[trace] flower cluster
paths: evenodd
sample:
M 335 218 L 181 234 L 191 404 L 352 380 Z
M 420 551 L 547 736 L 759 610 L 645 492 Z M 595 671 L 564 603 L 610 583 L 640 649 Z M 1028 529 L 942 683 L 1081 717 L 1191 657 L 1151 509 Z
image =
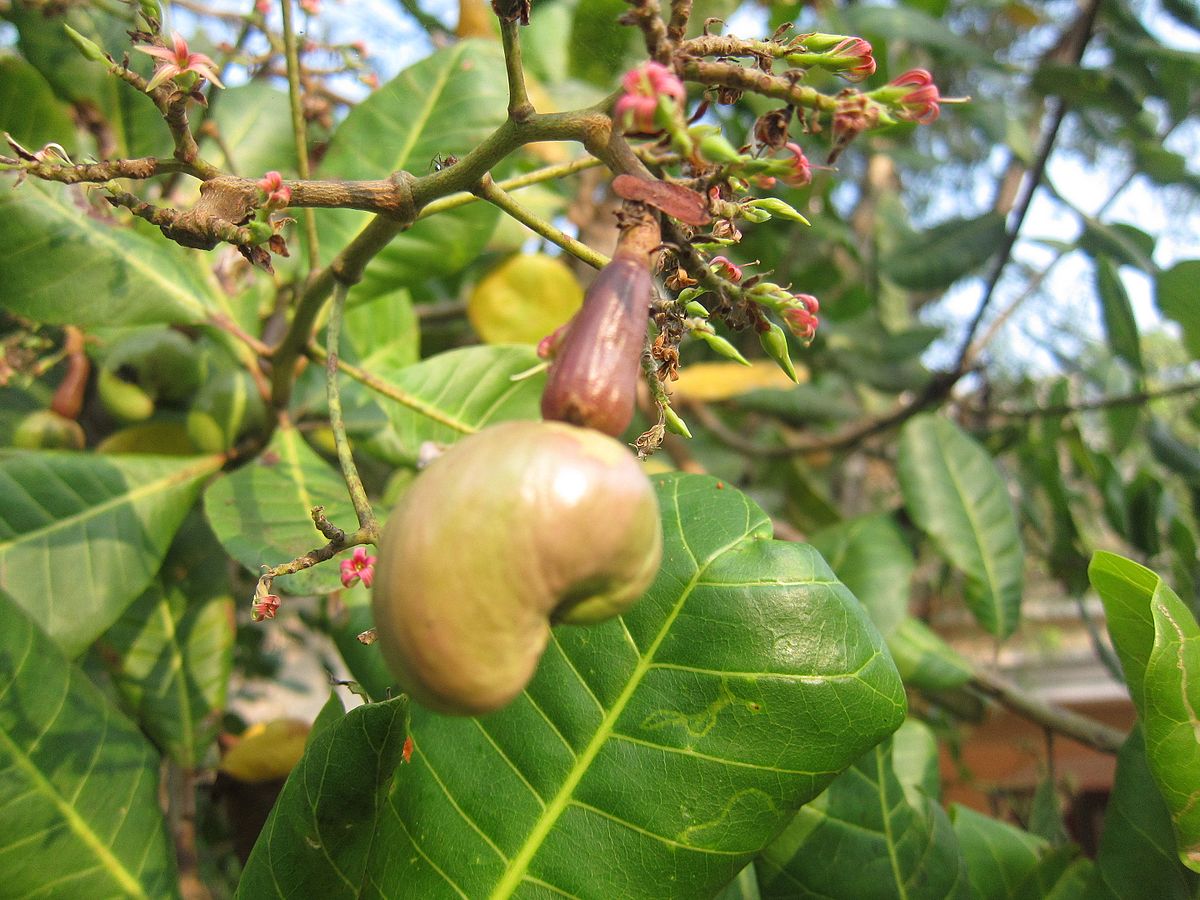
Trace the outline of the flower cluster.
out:
M 664 97 L 678 105 L 682 105 L 686 98 L 686 91 L 680 79 L 664 65 L 654 61 L 650 61 L 629 71 L 622 78 L 624 93 L 618 100 L 614 108 L 614 119 L 624 131 L 636 133 L 656 133 L 662 128 L 656 121 L 656 113 L 660 102 L 659 98 Z
M 173 47 L 169 48 L 150 45 L 138 45 L 133 48 L 161 61 L 146 88 L 147 93 L 152 91 L 166 81 L 182 75 L 191 74 L 209 80 L 218 88 L 225 87 L 216 73 L 216 63 L 205 54 L 189 52 L 187 41 L 177 32 L 172 32 Z
M 376 557 L 368 554 L 362 547 L 357 547 L 354 551 L 352 557 L 341 562 L 341 581 L 344 587 L 349 588 L 361 581 L 368 588 L 372 587 Z
M 817 314 L 819 310 L 819 302 L 814 296 L 807 294 L 795 294 L 792 298 L 792 302 L 781 309 L 781 316 L 791 332 L 798 338 L 807 343 L 812 341 L 819 325 Z
M 272 170 L 256 183 L 263 195 L 265 208 L 268 212 L 282 209 L 288 206 L 291 200 L 291 188 L 284 183 L 280 172 Z

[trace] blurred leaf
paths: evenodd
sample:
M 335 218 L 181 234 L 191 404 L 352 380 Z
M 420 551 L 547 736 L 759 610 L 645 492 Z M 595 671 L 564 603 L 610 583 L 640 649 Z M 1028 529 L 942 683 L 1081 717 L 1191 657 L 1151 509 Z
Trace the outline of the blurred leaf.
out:
M 746 366 L 733 362 L 710 362 L 690 363 L 681 368 L 678 379 L 672 387 L 672 397 L 703 402 L 716 402 L 739 397 L 752 391 L 775 389 L 775 393 L 791 391 L 795 385 L 774 362 L 759 359 Z M 797 374 L 803 383 L 808 373 L 801 368 L 797 370 Z
M 624 0 L 580 0 L 576 3 L 569 43 L 571 75 L 610 90 L 616 89 L 619 77 L 628 66 L 633 54 L 640 50 L 640 42 L 637 30 L 623 25 L 617 21 L 628 9 Z
M 303 756 L 307 742 L 329 716 L 332 704 L 339 717 L 342 711 L 334 696 L 323 708 L 316 723 L 311 726 L 305 721 L 293 719 L 277 719 L 251 725 L 222 757 L 218 770 L 246 784 L 265 783 L 286 778 Z
M 1004 481 L 987 452 L 949 420 L 933 414 L 921 414 L 905 424 L 900 437 L 898 474 L 905 503 L 916 524 L 932 538 L 940 553 L 966 576 L 965 601 L 981 625 L 997 638 L 1011 636 L 1019 621 L 1024 559 L 1017 523 Z
M 909 717 L 892 736 L 892 766 L 910 805 L 920 805 L 924 796 L 938 801 L 941 793 L 941 782 L 938 740 L 931 728 L 920 720 Z
M 471 40 L 457 42 L 412 65 L 353 108 L 334 134 L 321 166 L 322 177 L 374 180 L 405 169 L 420 177 L 427 174 L 435 157 L 450 155 L 464 156 L 505 120 L 506 82 L 500 48 L 493 41 Z M 475 260 L 486 244 L 499 213 L 488 203 L 474 203 L 418 223 L 393 239 L 369 264 L 360 290 L 367 295 L 423 282 L 431 277 L 453 273 Z M 318 220 L 323 257 L 327 263 L 371 218 L 369 214 L 348 210 L 324 210 Z
M 213 105 L 212 120 L 218 128 L 221 139 L 219 146 L 205 146 L 204 153 L 207 159 L 215 165 L 247 178 L 259 179 L 268 171 L 275 169 L 289 176 L 295 169 L 295 140 L 292 134 L 288 96 L 264 80 L 255 80 L 241 86 L 228 88 L 221 92 L 220 102 Z M 226 149 L 232 149 L 232 159 L 225 159 Z
M 945 222 L 928 231 L 905 235 L 880 262 L 880 271 L 889 280 L 909 290 L 933 291 L 948 287 L 986 262 L 997 250 L 1004 238 L 1005 225 L 1003 216 L 991 212 L 974 219 L 956 219 Z
M 908 615 L 887 637 L 887 644 L 903 681 L 908 686 L 928 691 L 942 691 L 951 690 L 965 685 L 973 674 L 971 665 L 922 621 Z
M 1131 303 L 1115 263 L 1106 256 L 1096 258 L 1096 287 L 1100 298 L 1104 324 L 1110 348 L 1115 355 L 1126 360 L 1135 371 L 1142 372 L 1143 367 L 1138 330 Z
M 4 872 L 4 896 L 165 898 L 178 896 L 173 854 L 158 804 L 159 758 L 148 742 L 15 603 L 0 592 L 0 667 L 7 681 L 0 695 L 0 802 L 0 863 Z
M 886 638 L 907 615 L 911 579 L 915 565 L 912 553 L 891 517 L 886 515 L 857 517 L 831 526 L 810 535 L 810 542 L 827 561 L 839 578 L 863 604 L 875 625 Z
M 1184 344 L 1192 359 L 1200 359 L 1200 303 L 1196 302 L 1197 287 L 1200 283 L 1200 260 L 1187 260 L 1178 263 L 1168 270 L 1158 273 L 1155 284 L 1155 300 L 1160 313 L 1176 322 L 1182 327 Z
M 866 4 L 848 7 L 842 13 L 848 27 L 847 34 L 861 34 L 878 35 L 889 41 L 908 41 L 919 46 L 937 49 L 942 54 L 983 66 L 993 65 L 992 55 L 971 40 L 957 34 L 940 19 L 910 7 Z
M 1131 544 L 1149 555 L 1156 555 L 1161 547 L 1158 518 L 1164 495 L 1163 484 L 1148 470 L 1139 470 L 1126 488 L 1125 494 L 1127 506 L 1128 531 L 1124 535 Z
M 714 900 L 761 900 L 756 869 L 752 861 L 716 896 Z
M 491 423 L 513 419 L 540 419 L 540 398 L 546 375 L 540 374 L 514 381 L 512 376 L 526 372 L 539 363 L 533 346 L 470 347 L 443 353 L 393 373 L 379 372 L 379 376 L 410 398 L 404 404 L 387 397 L 380 400 L 397 433 L 399 445 L 415 459 L 421 444 L 427 441 L 448 444 Z
M 323 506 L 327 520 L 349 532 L 357 528 L 357 518 L 340 475 L 305 443 L 295 426 L 280 425 L 267 449 L 250 463 L 213 481 L 204 494 L 204 508 L 210 525 L 227 553 L 257 576 L 263 567 L 283 564 L 326 542 L 316 529 L 310 515 L 313 506 Z M 341 589 L 340 571 L 336 559 L 275 580 L 275 587 L 292 594 L 319 594 Z
M 1019 885 L 1033 873 L 1041 858 L 1049 849 L 1049 844 L 1042 839 L 1006 823 L 982 814 L 960 804 L 953 804 L 950 809 L 950 816 L 958 843 L 966 863 L 972 889 L 972 896 L 981 900 L 1008 900 L 1017 896 Z
M 582 304 L 583 291 L 570 268 L 562 259 L 542 253 L 532 254 L 521 253 L 510 257 L 485 275 L 476 285 L 468 300 L 468 317 L 477 334 L 488 344 L 535 344 L 569 321 Z
M 1044 839 L 1054 846 L 1063 846 L 1069 843 L 1069 837 L 1064 820 L 1058 790 L 1052 773 L 1048 772 L 1039 778 L 1032 800 L 1028 826 L 1029 832 Z
M 1131 266 L 1152 274 L 1156 270 L 1152 258 L 1155 247 L 1155 238 L 1137 227 L 1124 223 L 1107 224 L 1085 216 L 1083 220 L 1084 229 L 1077 242 L 1078 247 L 1090 255 L 1098 264 L 1103 257 L 1114 264 Z
M 75 126 L 65 105 L 60 102 L 43 76 L 25 60 L 14 56 L 0 57 L 0 121 L 4 130 L 27 149 L 36 152 L 49 142 L 59 143 L 69 154 L 75 154 L 77 145 Z M 6 146 L 3 153 L 10 154 L 10 149 Z
M 160 323 L 198 323 L 220 308 L 219 288 L 187 261 L 187 254 L 196 253 L 162 239 L 150 238 L 83 213 L 71 199 L 72 188 L 29 181 L 15 189 L 8 182 L 0 187 L 0 242 L 6 249 L 0 256 L 0 283 L 4 284 L 4 305 L 11 311 L 42 323 L 115 326 Z
M 1194 900 L 1200 887 L 1200 877 L 1185 867 L 1178 858 L 1169 812 L 1158 791 L 1146 755 L 1142 730 L 1136 725 L 1120 752 L 1097 855 L 1093 882 L 1088 896 L 1109 900 L 1143 897 L 1159 900 Z
M 1013 895 L 1016 900 L 1091 900 L 1094 896 L 1090 886 L 1094 877 L 1094 865 L 1092 860 L 1080 857 L 1079 849 L 1072 845 L 1053 848 L 1045 852 L 1035 867 L 1026 876 Z
M 856 601 L 810 547 L 770 540 L 770 520 L 742 494 L 707 477 L 656 475 L 665 533 L 664 563 L 654 586 L 627 615 L 592 627 L 557 627 L 533 681 L 513 705 L 479 719 L 439 716 L 413 706 L 408 733 L 415 743 L 410 763 L 394 768 L 403 737 L 400 700 L 351 710 L 323 744 L 314 737 L 246 870 L 242 895 L 257 897 L 268 883 L 272 893 L 356 897 L 365 883 L 382 896 L 507 896 L 540 893 L 617 897 L 690 898 L 710 896 L 736 876 L 793 814 L 857 756 L 901 724 L 904 694 L 880 640 Z M 837 630 L 811 628 L 815 621 L 837 621 Z
M 217 732 L 225 702 L 231 668 L 234 639 L 234 610 L 226 566 L 215 563 L 222 559 L 221 549 L 201 517 L 193 515 L 177 535 L 159 576 L 100 639 L 100 649 L 119 691 L 144 731 L 178 766 L 191 770 L 200 768 Z
M 1149 421 L 1146 429 L 1149 446 L 1156 460 L 1168 469 L 1178 475 L 1191 485 L 1200 486 L 1200 452 L 1191 444 L 1180 439 L 1163 420 L 1152 416 Z
M 763 853 L 757 864 L 763 898 L 823 897 L 832 900 L 860 900 L 865 897 L 903 897 L 914 900 L 970 897 L 966 866 L 949 819 L 937 803 L 919 791 L 906 792 L 893 766 L 893 739 L 888 739 L 865 754 L 851 769 L 839 776 L 819 798 L 803 807 L 782 833 Z
M 1113 114 L 1133 119 L 1142 112 L 1140 97 L 1123 78 L 1111 71 L 1047 62 L 1041 65 L 1035 73 L 1032 84 L 1034 90 L 1045 95 L 1061 97 L 1073 106 L 1102 108 Z
M 1112 553 L 1096 552 L 1088 573 L 1104 604 L 1109 629 L 1144 730 L 1148 765 L 1168 808 L 1176 833 L 1181 862 L 1200 872 L 1200 808 L 1194 800 L 1200 793 L 1200 677 L 1200 627 L 1177 595 L 1152 571 Z
M 141 456 L 104 457 L 88 454 L 33 452 L 0 456 L 0 494 L 6 498 L 0 506 L 0 586 L 39 623 L 69 656 L 76 656 L 118 619 L 126 607 L 145 590 L 159 566 L 175 533 L 199 493 L 201 481 L 221 467 L 222 457 L 188 458 Z

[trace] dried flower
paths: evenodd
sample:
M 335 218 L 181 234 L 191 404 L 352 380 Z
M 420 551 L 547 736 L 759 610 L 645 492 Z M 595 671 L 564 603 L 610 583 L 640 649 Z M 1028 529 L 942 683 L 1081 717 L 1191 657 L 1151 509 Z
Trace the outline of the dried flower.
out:
M 724 256 L 716 256 L 711 259 L 710 265 L 713 272 L 736 284 L 741 282 L 743 275 L 742 268 L 736 265 Z
M 655 61 L 649 61 L 627 72 L 621 80 L 625 92 L 618 100 L 614 108 L 614 118 L 625 132 L 652 133 L 661 130 L 655 118 L 660 96 L 668 97 L 678 104 L 682 104 L 686 98 L 686 90 L 678 77 L 665 66 Z
M 212 59 L 203 53 L 190 53 L 186 40 L 177 32 L 172 32 L 173 45 L 172 49 L 151 45 L 137 45 L 134 49 L 161 60 L 146 88 L 147 93 L 152 91 L 169 79 L 185 74 L 191 73 L 210 81 L 218 88 L 224 87 L 216 73 L 216 65 Z
M 265 619 L 273 619 L 281 603 L 281 599 L 277 595 L 271 594 L 266 594 L 254 603 L 253 608 L 253 617 L 254 621 L 261 621 Z
M 353 586 L 360 580 L 368 589 L 372 586 L 376 557 L 368 554 L 363 547 L 357 547 L 354 551 L 352 557 L 341 562 L 341 581 L 344 587 L 348 588 Z

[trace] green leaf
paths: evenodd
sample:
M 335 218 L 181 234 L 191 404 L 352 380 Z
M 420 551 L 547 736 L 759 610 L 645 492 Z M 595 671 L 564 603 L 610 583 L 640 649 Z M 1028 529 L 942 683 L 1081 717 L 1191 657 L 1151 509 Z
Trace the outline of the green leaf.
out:
M 774 898 L 818 897 L 851 900 L 867 897 L 903 897 L 912 900 L 970 897 L 966 868 L 949 819 L 938 804 L 918 789 L 906 790 L 893 766 L 893 739 L 889 739 L 866 753 L 851 769 L 839 776 L 817 800 L 803 807 L 777 840 L 762 855 L 757 863 L 763 900 Z
M 222 551 L 201 517 L 195 513 L 180 531 L 165 561 L 162 573 L 101 638 L 98 646 L 121 696 L 145 732 L 175 763 L 188 770 L 200 768 L 217 732 L 226 697 L 234 644 L 234 607 L 225 566 L 213 564 L 222 558 Z
M 401 447 L 415 459 L 421 444 L 427 441 L 448 444 L 489 424 L 507 420 L 540 418 L 540 399 L 545 383 L 544 373 L 514 381 L 513 376 L 526 372 L 540 362 L 533 347 L 492 345 L 464 348 L 440 354 L 392 374 L 380 370 L 379 376 L 410 399 L 403 404 L 390 398 L 382 398 L 381 402 L 393 425 Z
M 1116 900 L 1138 897 L 1153 898 L 1157 900 L 1194 900 L 1200 887 L 1200 878 L 1182 864 L 1177 856 L 1169 812 L 1158 791 L 1147 759 L 1141 727 L 1135 727 L 1119 753 L 1115 778 L 1108 805 L 1096 861 L 1093 884 L 1088 896 Z
M 0 187 L 0 242 L 6 249 L 0 256 L 0 283 L 4 284 L 4 307 L 41 323 L 118 326 L 158 323 L 196 323 L 205 320 L 222 302 L 213 283 L 186 260 L 190 251 L 161 239 L 153 239 L 84 214 L 70 198 L 69 191 L 77 189 L 28 181 L 16 189 L 7 183 Z
M 747 866 L 716 896 L 715 900 L 761 900 L 761 894 L 759 890 L 756 866 L 752 863 Z
M 1166 468 L 1178 475 L 1191 486 L 1200 487 L 1200 452 L 1189 442 L 1182 439 L 1161 419 L 1151 416 L 1146 428 L 1147 440 L 1155 459 Z
M 29 63 L 15 56 L 0 58 L 0 127 L 29 150 L 36 152 L 49 142 L 59 143 L 70 154 L 76 153 L 76 132 L 67 107 L 60 102 L 43 76 Z M 6 146 L 5 153 L 11 152 Z
M 1135 226 L 1124 223 L 1107 224 L 1084 216 L 1084 230 L 1077 242 L 1079 247 L 1098 261 L 1105 257 L 1119 265 L 1133 266 L 1151 273 L 1156 271 L 1152 258 L 1155 247 L 1155 238 Z
M 214 103 L 212 116 L 221 136 L 220 146 L 205 145 L 205 157 L 213 164 L 244 177 L 258 179 L 272 169 L 287 174 L 295 170 L 295 147 L 287 95 L 263 80 L 255 80 L 247 84 L 221 91 L 219 103 Z M 227 160 L 224 153 L 227 149 L 232 151 L 232 160 Z
M 902 679 L 906 685 L 928 691 L 943 691 L 960 687 L 969 681 L 973 673 L 972 666 L 921 620 L 907 615 L 887 637 L 887 644 Z
M 865 4 L 848 8 L 842 12 L 848 29 L 843 33 L 855 35 L 869 33 L 890 41 L 908 40 L 919 46 L 933 48 L 948 57 L 953 57 L 982 66 L 994 66 L 992 54 L 983 50 L 979 45 L 957 33 L 940 19 L 917 10 L 900 6 L 885 6 L 881 4 Z
M 322 176 L 350 179 L 379 179 L 406 168 L 417 176 L 427 175 L 435 156 L 466 155 L 504 121 L 507 107 L 506 81 L 500 47 L 491 41 L 463 41 L 438 51 L 405 70 L 352 109 L 335 133 L 322 164 Z M 367 267 L 362 290 L 369 294 L 419 283 L 438 275 L 450 274 L 475 260 L 486 244 L 499 215 L 488 203 L 475 203 L 418 223 L 391 241 Z M 370 215 L 349 210 L 327 210 L 318 219 L 321 248 L 327 263 L 368 221 Z
M 1125 360 L 1137 372 L 1143 371 L 1139 334 L 1130 299 L 1119 274 L 1116 264 L 1107 257 L 1102 256 L 1096 259 L 1096 286 L 1101 302 L 1104 325 L 1110 348 L 1115 355 Z
M 298 430 L 291 426 L 279 426 L 268 448 L 251 463 L 214 481 L 204 493 L 204 507 L 210 526 L 227 553 L 252 572 L 258 574 L 264 566 L 282 565 L 327 542 L 314 526 L 310 513 L 315 506 L 323 506 L 327 520 L 349 532 L 357 529 L 357 518 L 340 475 L 305 443 Z M 339 567 L 335 560 L 290 575 L 282 576 L 274 583 L 279 589 L 297 595 L 326 593 L 341 589 Z
M 931 413 L 910 419 L 901 432 L 897 472 L 906 505 L 916 524 L 932 538 L 940 553 L 966 576 L 965 601 L 982 626 L 1000 639 L 1010 636 L 1018 625 L 1023 579 L 1023 552 L 1015 514 L 1003 479 L 985 450 L 949 420 Z
M 1176 322 L 1182 327 L 1184 344 L 1193 359 L 1200 358 L 1200 304 L 1196 304 L 1196 287 L 1200 282 L 1200 260 L 1188 260 L 1177 263 L 1171 269 L 1158 273 L 1155 284 L 1155 300 L 1160 313 Z
M 569 42 L 571 75 L 609 90 L 615 89 L 620 76 L 628 67 L 638 50 L 640 42 L 636 30 L 623 25 L 618 21 L 628 9 L 624 0 L 577 0 Z
M 905 234 L 881 261 L 880 270 L 885 277 L 899 286 L 912 290 L 931 291 L 948 287 L 980 266 L 990 258 L 1003 240 L 1005 232 L 1004 217 L 990 212 L 978 218 L 951 220 L 925 232 Z
M 907 615 L 911 576 L 915 565 L 911 551 L 890 515 L 877 515 L 852 519 L 821 530 L 811 535 L 810 542 L 827 561 L 839 578 L 865 606 L 873 622 L 886 638 Z
M 1149 767 L 1169 810 L 1176 834 L 1181 862 L 1200 872 L 1200 779 L 1200 651 L 1200 628 L 1183 602 L 1153 571 L 1108 552 L 1097 552 L 1089 569 L 1089 577 L 1104 603 L 1109 631 L 1142 723 Z
M 0 666 L 6 681 L 0 692 L 0 803 L 0 870 L 4 871 L 3 894 L 10 897 L 115 897 L 160 898 L 177 896 L 173 858 L 158 803 L 158 755 L 140 734 L 17 605 L 0 591 Z
M 1015 897 L 1022 882 L 1032 876 L 1042 857 L 1050 848 L 1046 841 L 1011 825 L 974 811 L 958 803 L 950 808 L 950 816 L 961 851 L 965 859 L 974 897 L 980 900 L 1007 900 Z
M 0 456 L 0 495 L 6 498 L 0 509 L 0 587 L 33 616 L 69 656 L 77 655 L 114 622 L 128 605 L 146 588 L 160 565 L 173 536 L 197 497 L 202 480 L 221 467 L 222 457 L 187 458 L 144 456 L 105 457 L 87 454 L 40 452 Z
M 321 896 L 356 897 L 361 883 L 383 896 L 507 897 L 555 893 L 577 896 L 689 898 L 712 895 L 737 875 L 803 803 L 816 796 L 835 774 L 898 726 L 904 714 L 904 692 L 880 639 L 859 605 L 811 547 L 770 540 L 770 520 L 743 495 L 707 476 L 656 476 L 665 534 L 664 562 L 656 582 L 633 611 L 593 627 L 557 627 L 533 681 L 512 706 L 479 719 L 440 716 L 415 707 L 411 710 L 412 761 L 396 770 L 385 808 L 359 803 L 362 838 L 335 855 L 314 831 L 283 861 L 257 853 L 248 870 L 269 864 L 278 894 L 309 894 L 312 883 L 332 884 L 334 867 L 347 873 L 347 883 Z M 353 732 L 354 742 L 385 748 L 392 724 Z M 324 776 L 331 788 L 361 776 L 356 764 L 331 755 L 340 772 Z M 327 795 L 312 776 L 306 802 L 323 806 Z M 280 808 L 281 822 L 305 816 Z

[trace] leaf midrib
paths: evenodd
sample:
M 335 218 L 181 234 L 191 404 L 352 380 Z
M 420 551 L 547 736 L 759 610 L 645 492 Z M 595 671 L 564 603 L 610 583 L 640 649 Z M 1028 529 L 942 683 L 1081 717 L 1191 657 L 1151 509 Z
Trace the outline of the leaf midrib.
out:
M 548 803 L 520 850 L 511 860 L 503 876 L 490 896 L 491 900 L 501 900 L 511 897 L 523 880 L 530 864 L 562 814 L 571 803 L 573 794 L 600 750 L 614 732 L 616 723 L 645 675 L 651 668 L 651 662 L 700 579 L 714 561 L 740 544 L 750 539 L 750 534 L 743 534 L 736 540 L 718 549 L 696 571 L 681 593 L 680 597 L 647 650 L 641 655 L 622 692 L 606 714 L 588 745 L 579 755 L 555 797 Z

